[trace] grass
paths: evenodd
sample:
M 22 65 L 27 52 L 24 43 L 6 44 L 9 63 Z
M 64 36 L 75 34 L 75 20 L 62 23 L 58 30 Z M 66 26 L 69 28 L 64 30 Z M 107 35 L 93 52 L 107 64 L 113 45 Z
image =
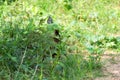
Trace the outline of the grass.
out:
M 0 80 L 89 80 L 101 75 L 100 71 L 102 66 L 101 60 L 101 56 L 106 49 L 114 49 L 118 51 L 120 47 L 119 44 L 120 36 L 114 37 L 114 35 L 119 34 L 120 28 L 119 29 L 120 21 L 119 23 L 120 18 L 119 5 L 120 4 L 119 0 L 83 0 L 59 0 L 61 1 L 53 0 L 27 0 L 21 1 L 21 0 L 10 2 L 8 0 L 4 2 L 0 1 L 0 59 Z M 59 43 L 55 43 L 53 39 L 54 35 L 54 30 L 59 30 L 61 36 L 58 38 L 62 41 Z M 48 15 L 52 17 L 54 24 L 47 24 Z M 55 52 L 57 56 L 53 57 Z

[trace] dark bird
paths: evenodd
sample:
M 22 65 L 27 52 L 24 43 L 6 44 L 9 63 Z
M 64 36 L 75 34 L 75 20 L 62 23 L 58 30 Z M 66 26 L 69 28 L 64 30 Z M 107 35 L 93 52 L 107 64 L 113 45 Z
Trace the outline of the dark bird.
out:
M 47 24 L 52 24 L 53 22 L 53 20 L 51 16 L 49 16 L 47 22 Z

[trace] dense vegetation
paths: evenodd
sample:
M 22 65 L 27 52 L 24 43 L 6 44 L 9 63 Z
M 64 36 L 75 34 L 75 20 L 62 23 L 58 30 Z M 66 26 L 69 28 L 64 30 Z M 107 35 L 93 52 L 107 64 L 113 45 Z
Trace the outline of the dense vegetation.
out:
M 101 57 L 105 50 L 112 49 L 119 51 L 120 49 L 120 37 L 116 35 L 120 33 L 120 11 L 119 13 L 120 5 L 120 0 L 1 0 L 0 3 L 0 80 L 57 80 L 86 80 L 93 79 L 97 76 L 101 75 L 100 71 L 102 66 Z M 53 21 L 49 25 L 48 22 L 50 16 Z

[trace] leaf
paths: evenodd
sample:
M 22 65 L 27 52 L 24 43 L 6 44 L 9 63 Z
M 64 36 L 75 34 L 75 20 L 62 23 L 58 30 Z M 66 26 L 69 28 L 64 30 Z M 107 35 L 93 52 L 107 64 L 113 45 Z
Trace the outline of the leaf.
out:
M 17 58 L 15 57 L 11 57 L 11 59 L 12 61 L 17 62 Z
M 12 61 L 17 62 L 17 57 L 14 57 L 9 53 L 7 54 Z
M 65 6 L 64 4 L 65 8 L 69 10 L 72 9 L 72 5 L 70 4 L 65 4 Z

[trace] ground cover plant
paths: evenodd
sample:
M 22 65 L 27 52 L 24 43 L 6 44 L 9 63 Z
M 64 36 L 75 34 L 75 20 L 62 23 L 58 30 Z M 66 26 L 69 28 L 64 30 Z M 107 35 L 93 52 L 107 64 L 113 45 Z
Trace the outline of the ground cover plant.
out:
M 120 5 L 120 1 L 118 0 L 62 0 L 1 0 L 0 3 L 0 80 L 89 80 L 93 79 L 98 76 L 102 75 L 101 71 L 102 63 L 101 58 L 105 50 L 113 49 L 120 52 L 120 34 L 119 36 L 120 30 L 119 26 L 120 24 L 120 11 L 119 13 Z

